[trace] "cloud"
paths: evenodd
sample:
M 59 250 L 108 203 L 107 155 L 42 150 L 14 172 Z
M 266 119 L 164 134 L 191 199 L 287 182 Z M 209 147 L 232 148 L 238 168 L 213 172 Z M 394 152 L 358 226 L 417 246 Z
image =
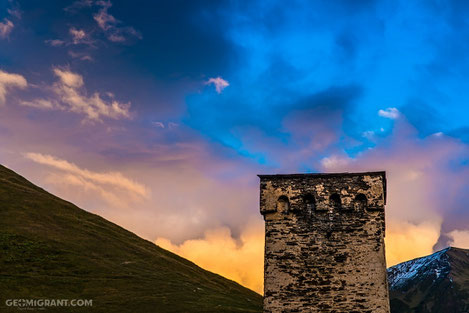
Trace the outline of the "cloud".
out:
M 171 241 L 164 238 L 158 238 L 154 241 L 158 245 L 192 261 L 203 268 L 221 275 L 237 282 L 262 294 L 263 290 L 264 239 L 264 233 L 263 220 L 248 223 L 238 241 L 233 237 L 228 227 L 221 227 L 205 231 L 204 238 L 188 240 L 179 245 L 172 244 Z
M 392 119 L 397 119 L 399 116 L 399 111 L 395 108 L 391 107 L 384 110 L 380 109 L 378 112 L 378 115 L 385 118 Z
M 48 110 L 56 108 L 59 108 L 58 104 L 50 100 L 44 99 L 34 99 L 36 100 L 28 101 L 22 101 L 21 100 L 20 105 L 27 106 L 39 109 L 43 109 Z
M 119 203 L 116 199 L 120 199 L 119 192 L 125 192 L 126 197 L 130 195 L 135 199 L 143 199 L 149 197 L 149 191 L 146 186 L 126 177 L 119 172 L 96 172 L 81 168 L 74 164 L 65 160 L 47 154 L 35 153 L 30 152 L 25 154 L 26 158 L 40 164 L 49 166 L 64 173 L 63 175 L 56 175 L 48 179 L 56 184 L 63 183 L 82 187 L 83 188 L 97 191 L 113 204 Z
M 7 38 L 12 31 L 14 27 L 14 25 L 9 19 L 5 18 L 2 23 L 1 21 L 0 24 L 0 38 L 4 39 Z
M 7 9 L 7 11 L 10 15 L 11 16 L 16 18 L 17 19 L 21 19 L 22 17 L 22 13 L 20 9 L 18 8 L 14 8 L 16 9 Z
M 163 128 L 161 129 L 165 128 L 165 125 L 161 122 L 157 121 L 153 121 L 155 122 L 152 122 L 152 126 L 153 125 L 158 128 Z
M 253 165 L 233 157 L 223 158 L 204 140 L 183 124 L 170 130 L 168 121 L 164 121 L 165 129 L 148 128 L 149 124 L 125 123 L 111 123 L 105 125 L 94 123 L 73 127 L 67 127 L 76 124 L 76 116 L 59 112 L 51 114 L 28 114 L 34 118 L 25 119 L 23 114 L 9 114 L 15 110 L 6 110 L 5 114 L 0 114 L 0 162 L 21 173 L 40 186 L 60 197 L 76 204 L 84 209 L 100 215 L 152 241 L 159 237 L 167 238 L 177 245 L 187 239 L 200 238 L 205 230 L 224 225 L 229 226 L 234 238 L 239 238 L 240 231 L 250 217 L 260 217 L 255 207 L 257 196 L 257 169 L 246 169 Z M 19 155 L 15 151 L 35 152 L 71 162 L 80 168 L 100 173 L 119 171 L 124 177 L 131 178 L 151 191 L 146 199 L 109 184 L 101 184 L 71 172 L 66 172 L 53 167 L 48 168 Z M 112 197 L 117 196 L 121 204 L 114 205 Z
M 94 41 L 90 36 L 85 30 L 76 28 L 75 27 L 71 27 L 70 29 L 69 27 L 69 33 L 71 37 L 71 40 L 51 39 L 45 40 L 44 42 L 49 45 L 53 47 L 59 47 L 73 45 L 77 45 L 81 44 L 90 46 L 94 46 Z
M 112 5 L 113 4 L 109 1 L 101 1 L 99 2 L 102 7 L 99 11 L 98 13 L 93 16 L 98 25 L 102 30 L 106 31 L 113 27 L 113 26 L 119 22 L 113 17 L 115 16 L 110 15 L 107 11 Z
M 322 160 L 321 165 L 322 171 L 333 171 L 340 172 L 386 170 L 387 174 L 387 191 L 388 199 L 386 209 L 387 226 L 386 245 L 389 265 L 431 253 L 435 250 L 447 246 L 450 242 L 443 239 L 459 233 L 452 233 L 459 222 L 460 230 L 469 230 L 465 225 L 469 225 L 469 215 L 465 208 L 468 200 L 466 188 L 469 182 L 469 171 L 464 161 L 469 157 L 469 146 L 450 137 L 431 135 L 420 139 L 415 129 L 405 121 L 399 119 L 392 134 L 388 137 L 377 139 L 376 147 L 362 152 L 354 157 L 350 157 L 345 154 L 334 154 Z
M 46 183 L 57 186 L 60 190 L 68 189 L 76 194 L 81 191 L 83 192 L 82 196 L 91 196 L 100 197 L 108 205 L 116 209 L 128 206 L 131 203 L 130 198 L 126 193 L 110 191 L 106 186 L 102 186 L 77 175 L 69 174 L 63 174 L 49 173 L 45 180 Z
M 333 155 L 329 157 L 325 157 L 321 160 L 321 164 L 323 168 L 327 171 L 338 168 L 343 168 L 347 166 L 352 160 L 352 159 L 347 157 L 335 155 Z
M 373 140 L 375 136 L 375 131 L 369 130 L 362 132 L 362 137 L 363 137 L 369 140 Z
M 352 84 L 333 86 L 314 91 L 292 92 L 285 90 L 285 85 L 277 85 L 274 79 L 271 86 L 267 87 L 256 81 L 248 84 L 242 80 L 236 80 L 236 92 L 230 92 L 220 97 L 215 93 L 200 93 L 188 98 L 188 109 L 190 117 L 184 122 L 215 140 L 238 151 L 244 155 L 249 155 L 263 163 L 278 167 L 282 171 L 298 171 L 300 166 L 311 168 L 313 161 L 327 153 L 336 146 L 339 139 L 343 135 L 343 124 L 363 92 L 362 86 Z M 271 79 L 273 68 L 258 80 Z M 259 85 L 259 89 L 252 89 L 253 85 Z
M 97 1 L 96 4 L 102 7 L 96 14 L 92 15 L 94 19 L 98 25 L 104 32 L 109 40 L 113 42 L 122 42 L 126 41 L 131 38 L 142 39 L 142 35 L 136 30 L 132 27 L 128 26 L 119 26 L 122 22 L 117 19 L 112 15 L 108 13 L 108 9 L 113 5 L 109 0 L 107 1 Z
M 84 114 L 89 121 L 100 121 L 104 118 L 117 119 L 130 119 L 130 103 L 122 103 L 115 100 L 113 93 L 107 93 L 103 96 L 98 91 L 88 96 L 84 85 L 84 81 L 82 76 L 65 68 L 54 67 L 53 72 L 58 79 L 52 86 L 53 97 L 47 98 L 38 98 L 31 101 L 26 101 L 20 102 L 20 104 L 32 107 L 47 109 L 57 109 L 64 110 L 80 114 Z
M 27 87 L 27 83 L 26 79 L 22 76 L 18 74 L 14 74 L 10 73 L 0 70 L 0 105 L 4 104 L 6 99 L 7 92 L 11 89 L 16 88 L 23 89 Z
M 13 29 L 14 29 L 15 25 L 11 20 L 12 18 L 18 20 L 22 19 L 21 18 L 21 10 L 20 10 L 18 5 L 12 1 L 10 1 L 10 5 L 14 5 L 14 8 L 8 9 L 7 10 L 9 17 L 5 17 L 0 23 L 0 39 L 3 39 L 8 38 Z
M 69 28 L 69 32 L 72 38 L 72 43 L 76 45 L 79 44 L 92 44 L 92 42 L 87 33 L 82 29 L 78 29 L 74 27 Z
M 63 46 L 65 43 L 65 41 L 57 39 L 49 39 L 44 41 L 45 43 L 51 45 L 49 46 L 58 47 Z
M 87 7 L 91 7 L 93 4 L 93 0 L 77 0 L 70 5 L 64 8 L 64 12 L 65 11 L 72 13 L 73 13 L 83 8 Z
M 69 50 L 68 53 L 72 58 L 78 59 L 84 61 L 94 61 L 93 57 L 86 53 L 82 52 L 77 52 Z
M 223 90 L 224 89 L 229 86 L 229 82 L 220 77 L 215 77 L 217 78 L 211 78 L 205 83 L 208 84 L 212 84 L 215 86 L 217 93 L 219 93 L 220 94 Z
M 84 83 L 81 75 L 77 74 L 67 70 L 63 70 L 59 68 L 54 68 L 53 71 L 56 76 L 59 77 L 61 83 L 66 86 L 75 89 L 82 87 Z
M 168 128 L 170 129 L 174 129 L 180 126 L 179 125 L 178 123 L 170 122 L 168 124 Z
M 450 243 L 449 241 L 450 246 L 467 249 L 469 249 L 469 230 L 453 230 L 455 231 L 451 231 L 448 235 L 451 239 Z
M 86 8 L 98 7 L 99 8 L 98 12 L 93 14 L 93 18 L 99 28 L 103 31 L 105 36 L 109 41 L 122 43 L 130 40 L 131 39 L 142 39 L 141 33 L 131 26 L 122 26 L 123 23 L 108 12 L 108 10 L 112 7 L 112 3 L 108 0 L 92 1 L 94 0 L 79 0 L 64 9 L 66 11 L 70 13 L 75 13 L 81 9 Z M 72 27 L 69 32 L 72 36 L 72 44 L 86 44 L 91 45 L 95 42 L 90 39 L 88 34 L 83 30 L 80 30 Z
M 398 221 L 388 221 L 388 227 L 385 239 L 386 251 L 386 259 L 388 268 L 401 262 L 428 255 L 433 253 L 433 247 L 440 235 L 440 224 L 438 221 L 435 223 L 431 222 L 423 222 L 415 224 L 400 220 Z

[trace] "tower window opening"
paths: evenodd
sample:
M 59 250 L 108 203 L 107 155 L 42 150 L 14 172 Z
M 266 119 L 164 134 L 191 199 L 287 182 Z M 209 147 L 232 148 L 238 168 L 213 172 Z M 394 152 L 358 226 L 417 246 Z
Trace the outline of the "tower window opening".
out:
M 354 206 L 355 210 L 362 210 L 367 207 L 367 199 L 366 197 L 362 192 L 355 197 Z
M 309 194 L 307 194 L 306 196 L 305 194 L 304 200 L 306 211 L 307 213 L 311 214 L 315 209 L 315 200 L 313 195 Z
M 277 211 L 281 213 L 288 213 L 289 209 L 289 201 L 288 197 L 284 196 L 280 196 L 278 199 L 277 204 Z
M 341 208 L 341 199 L 339 194 L 335 193 L 330 196 L 330 200 L 331 204 L 334 209 L 338 209 Z

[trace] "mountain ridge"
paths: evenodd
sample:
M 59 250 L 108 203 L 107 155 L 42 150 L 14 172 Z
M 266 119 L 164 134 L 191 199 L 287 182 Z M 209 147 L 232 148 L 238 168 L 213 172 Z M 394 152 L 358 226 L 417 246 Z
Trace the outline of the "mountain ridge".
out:
M 448 247 L 430 255 L 403 262 L 387 269 L 391 307 L 391 313 L 408 313 L 412 312 L 425 313 L 460 313 L 469 312 L 469 249 L 464 249 L 453 247 Z
M 36 299 L 40 298 L 57 299 L 93 299 L 93 307 L 83 311 L 106 312 L 118 311 L 123 312 L 260 312 L 262 308 L 262 296 L 232 281 L 203 269 L 193 263 L 154 244 L 95 214 L 83 210 L 71 203 L 53 195 L 0 164 L 0 246 L 2 250 L 0 257 L 0 309 L 16 311 L 18 309 L 5 307 L 5 299 Z M 60 308 L 47 308 L 48 310 L 61 312 Z M 81 311 L 78 307 L 70 311 Z

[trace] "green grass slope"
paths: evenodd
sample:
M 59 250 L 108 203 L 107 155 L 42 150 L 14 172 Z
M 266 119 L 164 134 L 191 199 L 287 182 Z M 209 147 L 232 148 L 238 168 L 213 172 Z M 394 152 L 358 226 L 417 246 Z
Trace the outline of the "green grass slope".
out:
M 159 247 L 94 214 L 89 213 L 37 187 L 12 171 L 0 165 L 0 311 L 18 311 L 18 309 L 6 306 L 5 299 L 92 299 L 94 306 L 85 308 L 70 307 L 46 308 L 48 312 L 262 312 L 262 296 L 232 281 L 202 269 L 191 262 Z

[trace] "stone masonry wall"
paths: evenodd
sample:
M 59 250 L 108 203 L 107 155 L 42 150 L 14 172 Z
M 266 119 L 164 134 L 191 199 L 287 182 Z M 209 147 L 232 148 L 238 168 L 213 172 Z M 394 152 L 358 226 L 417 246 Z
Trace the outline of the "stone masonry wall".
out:
M 386 180 L 384 171 L 367 173 L 270 175 L 260 175 L 260 208 L 265 220 L 264 312 L 280 312 L 389 313 L 389 304 L 384 243 L 385 222 L 384 209 L 386 194 Z

